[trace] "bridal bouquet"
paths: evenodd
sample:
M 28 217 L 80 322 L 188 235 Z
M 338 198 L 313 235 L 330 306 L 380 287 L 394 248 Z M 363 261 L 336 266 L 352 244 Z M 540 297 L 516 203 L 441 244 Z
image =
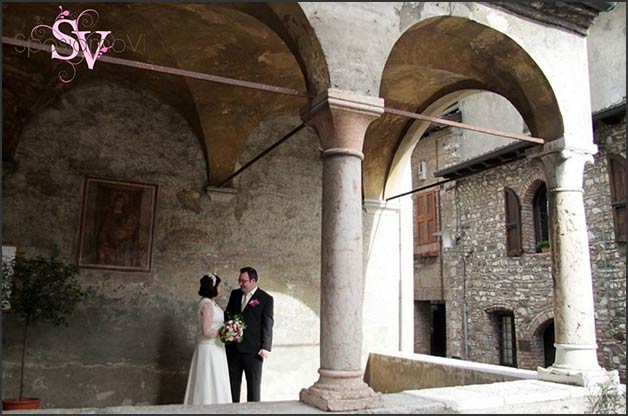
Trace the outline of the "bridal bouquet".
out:
M 233 318 L 227 321 L 224 325 L 219 331 L 220 340 L 224 343 L 239 343 L 242 341 L 244 330 L 246 326 L 242 317 L 240 314 L 235 314 Z

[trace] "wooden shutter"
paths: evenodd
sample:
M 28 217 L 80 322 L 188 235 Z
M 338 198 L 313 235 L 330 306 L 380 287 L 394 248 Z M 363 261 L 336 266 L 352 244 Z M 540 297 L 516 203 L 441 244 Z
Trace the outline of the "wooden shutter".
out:
M 521 207 L 519 199 L 514 191 L 508 188 L 504 188 L 505 200 L 505 215 L 506 237 L 506 247 L 508 256 L 518 256 L 522 253 L 521 234 L 521 222 L 520 218 L 521 214 Z
M 430 244 L 438 241 L 438 237 L 434 234 L 437 230 L 437 212 L 436 195 L 437 189 L 417 194 L 416 199 L 417 229 L 417 245 Z
M 610 188 L 611 196 L 611 203 L 613 211 L 615 235 L 615 240 L 619 242 L 626 242 L 626 175 L 625 158 L 613 155 L 608 158 Z

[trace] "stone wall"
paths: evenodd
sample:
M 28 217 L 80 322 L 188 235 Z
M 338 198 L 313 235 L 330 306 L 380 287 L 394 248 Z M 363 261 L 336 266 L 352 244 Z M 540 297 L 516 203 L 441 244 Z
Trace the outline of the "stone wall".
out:
M 599 362 L 609 369 L 619 369 L 624 384 L 626 375 L 626 243 L 615 243 L 613 225 L 613 216 L 610 205 L 609 182 L 607 156 L 612 154 L 626 157 L 626 119 L 624 114 L 622 121 L 615 124 L 599 126 L 596 131 L 596 142 L 600 151 L 595 156 L 595 164 L 586 166 L 585 175 L 585 206 L 587 210 L 587 222 L 589 229 L 589 239 L 595 298 L 595 312 Z
M 498 337 L 495 312 L 507 310 L 514 314 L 517 343 L 517 363 L 520 368 L 534 369 L 543 365 L 543 331 L 553 316 L 552 301 L 552 285 L 549 253 L 535 253 L 533 229 L 531 225 L 531 195 L 543 174 L 528 159 L 520 160 L 463 178 L 448 186 L 445 194 L 455 194 L 456 204 L 441 205 L 442 213 L 455 221 L 442 225 L 453 228 L 461 238 L 453 248 L 443 250 L 443 266 L 446 277 L 449 281 L 447 301 L 448 356 L 464 355 L 463 302 L 467 301 L 468 348 L 470 360 L 495 364 L 499 363 Z M 585 203 L 590 243 L 600 364 L 609 369 L 617 369 L 625 381 L 625 278 L 626 244 L 615 244 L 612 231 L 613 224 L 606 164 L 606 153 L 625 154 L 625 118 L 622 123 L 598 129 L 595 137 L 601 151 L 595 155 L 595 163 L 586 168 L 584 181 Z M 504 227 L 504 186 L 516 191 L 522 203 L 524 253 L 517 257 L 507 257 Z
M 98 297 L 86 303 L 69 319 L 69 327 L 33 326 L 26 358 L 25 393 L 41 397 L 43 408 L 182 403 L 193 348 L 198 284 L 201 273 L 211 269 L 223 278 L 224 285 L 217 302 L 225 308 L 230 289 L 237 287 L 238 268 L 247 265 L 256 267 L 260 275 L 260 286 L 275 296 L 275 330 L 273 353 L 265 365 L 262 393 L 263 400 L 297 398 L 300 388 L 309 386 L 317 379 L 319 331 L 319 301 L 321 172 L 317 137 L 310 129 L 300 133 L 236 178 L 237 194 L 229 203 L 212 202 L 205 193 L 207 166 L 198 140 L 180 114 L 146 93 L 127 90 L 112 84 L 79 88 L 70 91 L 33 118 L 24 133 L 13 166 L 3 166 L 3 243 L 16 245 L 21 254 L 57 255 L 70 262 L 76 262 L 82 189 L 85 175 L 159 185 L 153 245 L 152 269 L 148 274 L 82 268 L 79 280 L 85 285 L 97 285 Z M 12 313 L 3 313 L 3 397 L 18 394 L 21 324 Z M 280 115 L 267 119 L 250 135 L 239 164 L 245 163 L 299 123 L 298 115 Z
M 418 354 L 370 354 L 364 378 L 367 383 L 377 392 L 386 393 L 392 393 L 410 390 L 428 389 L 442 387 L 497 383 L 508 381 L 526 379 L 536 379 L 537 375 L 534 371 L 524 370 L 447 358 Z

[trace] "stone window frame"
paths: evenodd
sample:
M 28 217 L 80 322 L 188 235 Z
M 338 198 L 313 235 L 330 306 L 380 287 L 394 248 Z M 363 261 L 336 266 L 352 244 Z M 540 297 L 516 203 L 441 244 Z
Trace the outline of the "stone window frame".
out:
M 523 253 L 533 254 L 537 254 L 536 242 L 537 244 L 537 236 L 535 214 L 535 209 L 534 205 L 537 192 L 542 186 L 546 186 L 546 182 L 543 174 L 540 169 L 533 169 L 529 174 L 525 183 L 521 186 L 518 194 L 523 196 L 521 200 L 522 248 Z M 548 219 L 548 229 L 549 227 L 549 217 Z M 549 228 L 548 230 L 548 238 L 549 236 Z
M 497 341 L 498 354 L 499 358 L 499 365 L 518 368 L 517 355 L 517 326 L 514 311 L 506 306 L 499 305 L 485 309 L 485 312 L 488 313 L 494 326 L 495 333 L 495 337 Z M 508 318 L 510 322 L 510 336 L 505 339 L 502 324 L 506 324 L 505 318 Z M 507 341 L 509 348 L 505 348 Z M 507 359 L 509 354 L 510 356 L 510 360 Z
M 607 168 L 609 179 L 609 186 L 611 207 L 613 218 L 613 226 L 616 242 L 625 243 L 626 239 L 625 219 L 626 217 L 626 193 L 625 189 L 626 173 L 626 158 L 617 154 L 607 154 Z M 613 166 L 618 166 L 619 168 L 623 168 L 623 185 L 619 183 L 620 186 L 615 186 L 618 179 L 613 173 Z M 619 221 L 617 211 L 623 208 L 624 214 L 624 224 L 622 225 Z M 623 195 L 617 195 L 616 189 L 623 191 Z

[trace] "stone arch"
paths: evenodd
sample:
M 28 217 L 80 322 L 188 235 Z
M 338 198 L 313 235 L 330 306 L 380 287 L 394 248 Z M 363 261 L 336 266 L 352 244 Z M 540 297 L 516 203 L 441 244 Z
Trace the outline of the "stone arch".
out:
M 520 114 L 528 126 L 532 135 L 550 140 L 558 139 L 563 133 L 562 119 L 556 98 L 550 85 L 544 74 L 528 53 L 511 38 L 495 29 L 466 18 L 450 16 L 439 16 L 423 20 L 407 29 L 393 46 L 383 71 L 380 92 L 387 104 L 404 110 L 438 116 L 442 108 L 469 94 L 480 91 L 488 91 L 498 94 L 510 101 Z M 374 199 L 392 195 L 398 191 L 393 184 L 399 180 L 396 166 L 408 160 L 396 153 L 411 153 L 426 126 L 413 126 L 427 123 L 410 121 L 402 117 L 385 114 L 369 126 L 364 145 L 364 195 Z M 409 135 L 410 130 L 417 134 Z
M 553 307 L 550 305 L 546 306 L 538 313 L 528 322 L 523 330 L 523 333 L 527 338 L 531 338 L 538 335 L 545 327 L 541 327 L 549 321 L 554 319 L 554 312 Z
M 504 304 L 493 304 L 493 305 L 484 309 L 485 312 L 489 314 L 502 313 L 511 313 L 515 314 L 513 309 L 510 305 Z
M 534 209 L 533 205 L 535 196 L 538 189 L 545 184 L 545 177 L 540 167 L 535 166 L 529 171 L 528 176 L 524 184 L 519 188 L 518 195 L 520 195 L 521 201 L 522 243 L 523 252 L 531 254 L 536 253 L 536 248 L 534 222 Z
M 554 319 L 554 315 L 552 305 L 543 307 L 542 311 L 535 315 L 524 327 L 522 333 L 522 337 L 529 346 L 529 350 L 524 354 L 522 354 L 521 359 L 528 368 L 534 369 L 540 366 L 544 366 L 544 332 Z

